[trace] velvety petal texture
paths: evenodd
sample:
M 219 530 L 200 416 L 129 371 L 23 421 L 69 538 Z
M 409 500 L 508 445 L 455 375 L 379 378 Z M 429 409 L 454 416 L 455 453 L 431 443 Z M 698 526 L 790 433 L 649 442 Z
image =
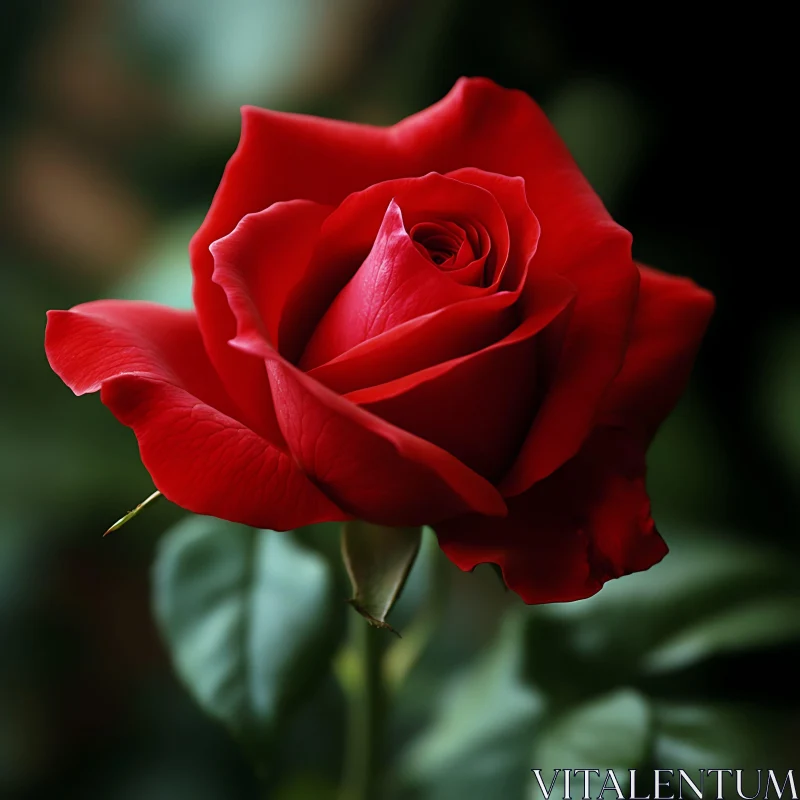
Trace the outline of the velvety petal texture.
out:
M 239 327 L 231 346 L 260 360 L 268 372 L 280 428 L 296 461 L 311 478 L 342 505 L 368 521 L 390 525 L 418 525 L 427 520 L 447 518 L 459 510 L 473 509 L 484 514 L 505 514 L 505 504 L 495 488 L 451 454 L 425 440 L 395 426 L 349 402 L 288 362 L 270 341 L 250 280 L 257 271 L 250 262 L 252 237 L 258 237 L 265 213 L 247 217 L 231 235 L 211 247 L 217 261 L 213 278 L 226 292 Z
M 491 562 L 499 565 L 507 585 L 528 603 L 577 600 L 595 594 L 607 580 L 650 567 L 664 557 L 668 549 L 655 529 L 644 484 L 644 450 L 623 431 L 599 427 L 593 432 L 579 454 L 558 471 L 526 492 L 510 500 L 508 517 L 501 521 L 475 516 L 447 522 L 436 527 L 442 549 L 461 569 L 470 570 L 480 563 Z
M 369 255 L 353 277 L 338 295 L 316 328 L 299 364 L 306 369 L 326 363 L 356 346 L 401 324 L 458 302 L 485 295 L 488 287 L 458 282 L 418 248 L 406 229 L 400 207 L 393 200 L 390 204 Z
M 592 595 L 609 579 L 649 567 L 667 552 L 652 520 L 645 485 L 645 454 L 652 437 L 682 392 L 713 308 L 712 296 L 692 283 L 633 263 L 630 234 L 612 220 L 539 107 L 527 96 L 481 78 L 460 80 L 442 101 L 386 129 L 245 107 L 240 144 L 226 168 L 208 215 L 190 244 L 194 313 L 143 303 L 100 301 L 49 313 L 45 345 L 50 364 L 76 394 L 99 391 L 104 404 L 136 434 L 143 461 L 162 493 L 188 510 L 278 530 L 353 517 L 385 525 L 433 525 L 445 553 L 463 570 L 487 562 L 499 564 L 508 585 L 528 603 L 570 600 Z
M 64 311 L 52 311 L 48 316 L 46 347 L 52 368 L 77 395 L 100 390 L 103 403 L 136 434 L 143 462 L 159 490 L 169 499 L 193 512 L 284 530 L 324 520 L 348 518 L 312 484 L 291 459 L 242 424 L 205 351 L 194 314 L 147 303 L 119 301 L 95 301 Z
M 654 565 L 668 552 L 665 544 L 656 531 L 645 487 L 645 453 L 650 440 L 683 391 L 700 342 L 715 306 L 713 296 L 690 281 L 641 267 L 641 287 L 625 362 L 605 397 L 599 415 L 600 422 L 576 456 L 549 477 L 508 502 L 509 514 L 505 520 L 490 520 L 475 515 L 435 526 L 442 548 L 459 567 L 469 570 L 481 563 L 498 563 L 510 588 L 529 603 L 574 600 L 596 593 L 607 580 Z
M 383 384 L 349 393 L 346 397 L 381 417 L 442 447 L 491 480 L 497 481 L 510 468 L 535 414 L 537 385 L 537 335 L 558 318 L 571 314 L 575 296 L 574 287 L 559 276 L 550 276 L 549 280 L 532 281 L 524 320 L 514 331 L 493 344 L 469 354 Z M 439 402 L 442 397 L 458 401 L 445 404 Z
M 687 279 L 666 274 L 640 265 L 641 283 L 624 365 L 603 400 L 601 415 L 604 423 L 626 427 L 647 444 L 651 440 L 660 424 L 673 408 L 683 392 L 702 338 L 716 304 L 712 295 Z

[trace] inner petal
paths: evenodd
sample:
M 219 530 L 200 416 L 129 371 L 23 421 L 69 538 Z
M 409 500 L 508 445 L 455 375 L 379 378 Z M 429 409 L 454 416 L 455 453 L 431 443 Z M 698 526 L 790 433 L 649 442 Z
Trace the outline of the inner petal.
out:
M 308 370 L 334 358 L 357 345 L 405 322 L 469 298 L 481 296 L 491 290 L 483 286 L 452 279 L 451 275 L 462 271 L 441 269 L 425 246 L 421 246 L 406 229 L 400 207 L 393 200 L 389 206 L 370 253 L 356 273 L 335 299 L 315 330 L 300 361 L 301 368 Z M 457 252 L 450 254 L 457 241 L 459 253 L 466 236 L 459 241 L 453 227 L 437 223 L 426 223 L 425 228 L 418 224 L 411 227 L 428 242 L 438 243 L 442 249 L 435 251 L 447 253 L 446 259 L 456 258 Z
M 464 230 L 454 222 L 448 221 L 430 221 L 414 224 L 409 231 L 409 235 L 419 251 L 431 259 L 431 261 L 442 269 L 446 270 L 455 263 L 455 258 L 467 240 Z
M 519 280 L 504 280 L 510 250 L 509 225 L 502 206 L 489 190 L 480 185 L 431 173 L 423 177 L 398 179 L 377 184 L 349 196 L 327 219 L 315 244 L 314 254 L 283 305 L 279 327 L 281 351 L 291 363 L 325 363 L 318 360 L 326 350 L 333 359 L 342 353 L 341 343 L 325 347 L 318 341 L 311 345 L 311 337 L 322 338 L 316 331 L 350 281 L 366 267 L 366 261 L 380 261 L 377 246 L 378 235 L 392 200 L 402 211 L 408 248 L 427 270 L 431 270 L 458 295 L 458 283 L 472 297 L 515 288 Z M 453 262 L 445 270 L 421 253 L 407 232 L 417 224 L 431 221 L 452 222 L 464 232 L 465 238 Z M 398 287 L 398 295 L 406 297 L 409 287 Z M 344 318 L 339 322 L 342 328 L 348 328 L 352 323 Z M 363 341 L 363 332 L 355 341 Z
M 417 248 L 441 270 L 447 273 L 449 277 L 461 284 L 486 287 L 492 281 L 487 275 L 487 259 L 491 251 L 490 238 L 486 230 L 482 225 L 460 220 L 447 220 L 423 221 L 410 226 L 409 235 Z

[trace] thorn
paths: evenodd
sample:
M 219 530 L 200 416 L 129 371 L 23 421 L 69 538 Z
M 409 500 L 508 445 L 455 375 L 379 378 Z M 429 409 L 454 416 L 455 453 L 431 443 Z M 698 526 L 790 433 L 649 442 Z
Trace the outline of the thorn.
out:
M 137 515 L 146 507 L 158 498 L 162 496 L 160 491 L 155 491 L 148 497 L 134 508 L 123 516 L 107 529 L 103 535 L 104 537 L 120 528 Z
M 393 627 L 393 626 L 383 619 L 379 619 L 370 614 L 354 597 L 345 601 L 349 604 L 373 627 L 389 631 L 397 636 L 398 638 L 402 638 L 400 632 Z

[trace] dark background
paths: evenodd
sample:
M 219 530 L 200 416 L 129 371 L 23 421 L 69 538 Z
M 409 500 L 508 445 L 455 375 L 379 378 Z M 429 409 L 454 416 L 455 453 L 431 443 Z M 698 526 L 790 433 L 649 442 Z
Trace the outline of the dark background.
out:
M 121 296 L 188 305 L 190 282 L 186 249 L 238 140 L 238 107 L 245 103 L 381 124 L 393 122 L 441 98 L 460 75 L 482 75 L 529 93 L 543 106 L 616 219 L 634 233 L 634 253 L 639 260 L 692 278 L 715 293 L 719 302 L 689 390 L 652 448 L 650 481 L 655 513 L 668 541 L 703 540 L 710 570 L 731 539 L 756 554 L 775 553 L 793 576 L 798 554 L 797 515 L 800 468 L 800 316 L 796 297 L 779 278 L 785 266 L 766 243 L 757 259 L 746 252 L 763 197 L 747 188 L 748 175 L 779 159 L 768 142 L 771 106 L 760 86 L 767 67 L 750 46 L 760 38 L 757 15 L 738 28 L 694 5 L 611 10 L 607 4 L 497 0 L 227 2 L 135 0 L 5 0 L 0 9 L 2 213 L 0 229 L 0 796 L 127 799 L 256 797 L 261 790 L 231 740 L 198 710 L 175 678 L 151 616 L 149 572 L 157 539 L 183 513 L 163 502 L 106 541 L 101 531 L 153 490 L 129 431 L 116 423 L 95 398 L 75 399 L 48 368 L 42 348 L 45 311 L 100 297 Z M 428 723 L 427 701 L 494 636 L 502 617 L 517 606 L 487 569 L 463 576 L 452 570 L 453 593 L 448 630 L 409 686 L 392 740 L 399 754 Z M 706 700 L 717 694 L 753 703 L 751 721 L 766 708 L 789 713 L 781 738 L 798 762 L 798 630 L 750 645 L 743 627 L 741 653 L 676 676 L 667 695 Z M 341 701 L 312 699 L 284 769 L 266 793 L 277 798 L 327 797 L 338 770 Z M 666 582 L 664 604 L 688 590 Z M 512 797 L 497 783 L 479 797 Z M 731 604 L 744 606 L 733 581 L 727 590 Z M 758 745 L 754 724 L 743 739 Z M 325 723 L 312 721 L 324 706 Z M 768 610 L 761 628 L 777 618 Z

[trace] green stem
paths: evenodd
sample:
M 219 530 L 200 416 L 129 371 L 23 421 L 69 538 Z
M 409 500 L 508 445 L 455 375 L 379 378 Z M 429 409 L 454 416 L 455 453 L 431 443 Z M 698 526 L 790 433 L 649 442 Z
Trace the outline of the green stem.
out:
M 373 627 L 357 613 L 350 613 L 350 646 L 357 661 L 355 674 L 349 688 L 349 715 L 346 745 L 344 780 L 341 800 L 378 800 L 381 796 L 381 777 L 384 748 L 384 730 L 387 701 L 387 692 L 383 676 L 383 655 L 389 634 L 385 631 Z

